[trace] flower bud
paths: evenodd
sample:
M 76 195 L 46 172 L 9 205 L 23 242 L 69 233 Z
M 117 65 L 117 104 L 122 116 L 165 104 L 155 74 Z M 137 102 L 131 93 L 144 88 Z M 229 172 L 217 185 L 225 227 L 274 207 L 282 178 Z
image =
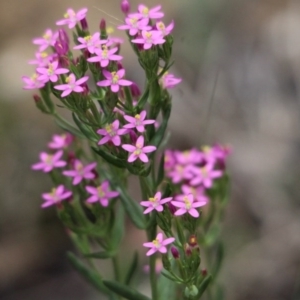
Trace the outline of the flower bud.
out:
M 106 35 L 106 23 L 105 19 L 101 19 L 99 27 L 102 34 L 103 31 Z
M 203 269 L 202 268 L 201 273 L 203 277 L 207 276 L 207 269 Z
M 198 245 L 196 235 L 195 236 L 194 234 L 190 236 L 189 239 L 188 243 L 192 248 Z
M 134 83 L 130 86 L 132 97 L 135 98 L 139 98 L 141 96 L 141 92 L 137 84 L 133 82 Z
M 35 94 L 34 93 L 33 98 L 35 102 L 36 103 L 41 102 L 41 97 L 39 95 Z
M 176 211 L 176 207 L 170 202 L 166 203 L 168 204 L 168 207 L 172 215 L 174 215 Z
M 88 29 L 88 24 L 86 18 L 82 18 L 84 19 L 80 20 L 80 23 L 83 31 L 87 31 Z
M 185 296 L 188 298 L 197 296 L 198 292 L 198 290 L 196 286 L 194 285 L 190 286 L 185 288 Z
M 130 130 L 129 135 L 131 143 L 134 144 L 136 143 L 138 137 L 137 136 L 137 135 L 134 130 Z
M 178 249 L 176 247 L 172 246 L 171 249 L 172 257 L 173 255 L 174 259 L 178 259 L 180 256 Z
M 192 249 L 189 245 L 189 244 L 186 243 L 184 247 L 186 256 L 191 256 L 192 254 Z
M 121 3 L 121 10 L 124 14 L 128 14 L 130 10 L 130 4 L 128 0 L 122 0 Z

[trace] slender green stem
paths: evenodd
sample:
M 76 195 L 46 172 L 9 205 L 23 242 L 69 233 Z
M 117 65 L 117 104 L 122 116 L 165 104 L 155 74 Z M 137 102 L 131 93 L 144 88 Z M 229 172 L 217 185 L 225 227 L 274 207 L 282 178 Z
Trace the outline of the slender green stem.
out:
M 121 277 L 119 265 L 119 260 L 117 255 L 115 255 L 112 259 L 114 274 L 115 280 L 119 282 L 121 282 Z

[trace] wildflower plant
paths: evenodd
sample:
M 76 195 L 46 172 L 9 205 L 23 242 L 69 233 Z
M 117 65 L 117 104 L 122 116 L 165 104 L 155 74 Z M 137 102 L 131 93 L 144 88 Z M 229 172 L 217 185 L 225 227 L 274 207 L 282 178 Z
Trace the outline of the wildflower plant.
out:
M 210 299 L 221 299 L 221 290 L 216 281 L 223 255 L 223 247 L 220 237 L 220 223 L 228 198 L 228 176 L 226 170 L 226 159 L 230 151 L 227 147 L 219 145 L 182 151 L 166 149 L 166 133 L 172 105 L 170 90 L 183 80 L 168 72 L 172 64 L 173 30 L 175 22 L 165 26 L 162 20 L 164 16 L 160 5 L 150 9 L 144 5 L 139 5 L 136 12 L 131 12 L 129 2 L 123 0 L 120 6 L 126 17 L 117 28 L 126 31 L 129 42 L 145 76 L 145 86 L 140 88 L 132 81 L 122 65 L 121 46 L 122 39 L 111 36 L 111 32 L 107 30 L 105 20 L 101 20 L 99 32 L 90 32 L 86 16 L 89 9 L 83 8 L 77 12 L 69 8 L 62 19 L 56 22 L 57 29 L 47 29 L 42 37 L 32 40 L 38 47 L 34 60 L 29 61 L 36 68 L 32 77 L 23 76 L 24 89 L 39 89 L 39 95 L 33 95 L 38 109 L 54 118 L 57 124 L 65 133 L 55 134 L 48 144 L 48 151 L 40 153 L 40 161 L 33 164 L 31 169 L 49 174 L 53 184 L 52 192 L 43 194 L 41 208 L 56 207 L 59 218 L 67 229 L 78 251 L 80 258 L 69 252 L 68 257 L 73 266 L 97 289 L 112 299 L 150 300 L 134 286 L 134 274 L 139 272 L 137 251 L 132 254 L 132 262 L 127 270 L 119 266 L 118 259 L 121 252 L 121 242 L 126 234 L 125 225 L 125 215 L 139 229 L 145 231 L 145 241 L 136 241 L 137 246 L 144 247 L 145 257 L 149 259 L 148 265 L 152 299 L 200 299 L 205 291 Z M 108 278 L 93 264 L 96 259 L 112 259 L 115 279 Z M 128 190 L 128 176 L 135 176 L 139 179 L 141 194 L 140 199 L 133 199 Z M 71 113 L 72 123 L 60 114 L 61 108 Z M 70 34 L 75 43 L 73 48 L 70 42 Z

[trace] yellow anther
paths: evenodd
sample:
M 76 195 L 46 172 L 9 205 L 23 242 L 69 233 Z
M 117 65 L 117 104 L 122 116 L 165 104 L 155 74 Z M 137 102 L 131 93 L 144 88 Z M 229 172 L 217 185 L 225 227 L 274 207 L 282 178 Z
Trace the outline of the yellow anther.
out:
M 111 26 L 109 26 L 109 28 L 108 26 L 106 30 L 107 34 L 111 34 L 115 31 L 113 27 Z
M 142 14 L 146 16 L 148 15 L 149 11 L 150 10 L 146 7 L 145 6 L 142 10 Z
M 135 119 L 139 119 L 138 120 L 141 118 L 140 114 L 136 114 L 135 117 Z
M 48 57 L 48 54 L 45 52 L 41 52 L 43 53 L 40 53 L 40 55 L 43 59 L 44 58 Z
M 187 196 L 184 196 L 183 200 L 187 209 L 190 209 L 191 207 L 191 203 L 188 198 Z
M 93 36 L 89 35 L 85 37 L 84 38 L 86 42 L 87 40 L 87 42 L 91 40 L 93 38 L 91 37 Z

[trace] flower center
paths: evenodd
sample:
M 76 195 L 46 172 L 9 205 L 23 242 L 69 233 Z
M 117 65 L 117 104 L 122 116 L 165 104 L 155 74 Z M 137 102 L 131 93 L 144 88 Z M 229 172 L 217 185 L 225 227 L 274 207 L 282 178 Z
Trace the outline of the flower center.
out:
M 45 40 L 49 40 L 51 36 L 48 34 L 44 34 L 43 37 Z
M 66 77 L 65 81 L 66 83 L 70 83 L 71 81 L 71 76 L 67 76 L 69 77 Z
M 43 53 L 40 53 L 40 57 L 43 58 L 49 57 L 47 56 L 49 55 L 45 52 L 41 52 Z
M 45 158 L 45 163 L 48 165 L 52 165 L 53 160 L 52 162 L 53 155 L 52 157 L 52 155 L 48 155 L 46 159 Z
M 57 197 L 56 191 L 57 189 L 56 188 L 52 188 L 50 195 L 52 196 L 52 200 L 55 202 L 58 202 L 59 200 L 58 195 Z
M 68 12 L 64 14 L 64 18 L 67 18 L 65 19 L 70 18 L 74 18 L 75 14 L 75 12 L 73 11 L 71 11 L 70 14 Z
M 129 21 L 132 26 L 135 27 L 137 26 L 137 23 L 138 19 L 136 18 L 130 18 L 130 20 Z
M 188 208 L 188 211 L 191 207 L 191 203 L 187 196 L 184 196 L 183 200 L 185 204 L 187 210 Z
M 54 71 L 53 66 L 54 65 L 50 64 L 48 66 L 48 75 L 53 75 Z
M 107 124 L 105 128 L 109 136 L 114 137 L 116 134 L 116 132 L 113 127 L 112 124 Z
M 100 185 L 97 189 L 98 193 L 98 195 L 101 199 L 102 198 L 105 196 L 105 192 L 103 190 L 101 186 Z
M 105 49 L 103 49 L 101 54 L 102 58 L 107 59 L 108 57 L 108 52 L 107 48 Z
M 158 29 L 162 30 L 160 31 L 165 31 L 165 26 L 163 22 L 158 22 L 157 25 Z
M 114 28 L 110 26 L 109 27 L 108 26 L 106 30 L 107 34 L 112 34 L 114 32 Z
M 152 241 L 153 244 L 155 248 L 160 248 L 160 244 L 158 240 L 159 239 L 156 239 Z
M 34 82 L 37 80 L 38 75 L 35 73 L 29 78 Z
M 143 13 L 144 17 L 148 17 L 149 11 L 150 10 L 146 7 L 145 6 L 142 10 L 142 15 Z
M 208 172 L 206 168 L 207 167 L 202 167 L 201 170 L 202 176 L 205 178 L 209 177 L 208 176 Z
M 153 42 L 152 41 L 152 33 L 150 32 L 146 32 L 145 34 L 146 38 L 146 42 L 149 43 Z
M 115 73 L 117 72 L 111 72 L 112 78 L 112 83 L 114 84 L 118 83 L 119 77 L 120 76 Z
M 211 151 L 211 147 L 207 146 L 203 146 L 202 149 L 203 152 L 208 153 Z

